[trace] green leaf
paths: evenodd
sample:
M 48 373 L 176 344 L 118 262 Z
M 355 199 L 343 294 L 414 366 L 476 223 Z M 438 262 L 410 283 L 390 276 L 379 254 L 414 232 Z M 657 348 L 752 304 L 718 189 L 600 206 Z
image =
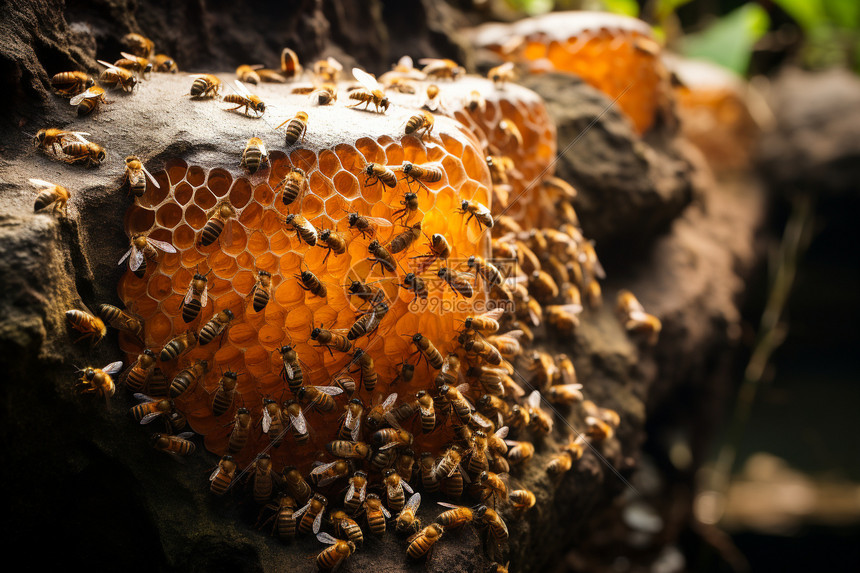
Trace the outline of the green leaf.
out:
M 855 30 L 860 29 L 860 1 L 856 0 L 824 0 L 824 9 L 830 21 L 838 27 Z
M 774 2 L 784 10 L 807 32 L 825 22 L 826 17 L 823 2 L 827 0 L 774 0 Z M 857 0 L 849 0 L 855 2 Z
M 680 44 L 681 52 L 688 57 L 709 60 L 742 75 L 746 73 L 755 44 L 766 32 L 770 22 L 767 12 L 759 5 L 750 3 L 742 6 L 717 20 L 703 31 L 687 35 Z
M 546 13 L 551 11 L 554 6 L 554 0 L 507 0 L 508 4 L 514 8 L 522 11 L 532 16 Z
M 636 0 L 603 0 L 603 3 L 608 11 L 615 13 L 633 17 L 639 17 L 639 6 Z
M 658 0 L 657 6 L 655 12 L 657 22 L 661 22 L 676 11 L 680 7 L 690 2 L 692 0 Z

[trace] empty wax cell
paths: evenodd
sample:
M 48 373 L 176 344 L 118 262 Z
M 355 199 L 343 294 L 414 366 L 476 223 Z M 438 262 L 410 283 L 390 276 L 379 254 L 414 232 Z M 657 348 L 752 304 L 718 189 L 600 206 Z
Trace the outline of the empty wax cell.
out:
M 267 184 L 263 183 L 256 186 L 253 194 L 254 200 L 253 204 L 257 204 L 258 208 L 261 205 L 270 205 L 274 200 L 275 194 L 272 188 Z
M 280 231 L 284 228 L 282 217 L 275 211 L 268 210 L 263 213 L 261 223 L 257 228 L 270 237 Z
M 238 219 L 241 224 L 250 229 L 257 229 L 261 223 L 263 214 L 263 207 L 255 202 L 250 204 L 243 209 L 239 215 Z
M 193 248 L 196 238 L 196 231 L 187 225 L 180 225 L 174 230 L 173 235 L 172 244 L 181 251 Z M 179 253 L 170 254 L 177 263 L 180 257 Z
M 244 296 L 250 293 L 257 281 L 257 274 L 248 270 L 239 270 L 232 280 L 232 290 Z
M 208 258 L 209 265 L 215 275 L 220 278 L 227 280 L 231 279 L 238 270 L 238 265 L 234 257 L 221 250 L 219 250 L 210 254 Z
M 382 201 L 384 191 L 389 188 L 381 183 L 380 180 L 368 185 L 361 185 L 361 195 L 368 203 L 374 204 Z
M 257 332 L 252 325 L 245 322 L 237 322 L 236 324 L 232 325 L 228 333 L 228 338 L 230 343 L 240 347 L 246 348 L 256 343 L 257 341 Z
M 349 200 L 357 198 L 360 194 L 360 187 L 357 179 L 351 172 L 344 170 L 340 170 L 333 178 L 334 185 L 338 193 L 343 197 Z
M 172 229 L 178 225 L 182 220 L 183 213 L 181 207 L 174 203 L 167 203 L 158 208 L 155 219 L 158 225 L 166 229 Z
M 232 206 L 237 209 L 243 209 L 248 203 L 252 196 L 252 189 L 250 181 L 245 178 L 240 178 L 234 181 L 229 193 L 229 201 Z
M 193 197 L 195 206 L 196 204 L 201 210 L 207 211 L 215 206 L 217 200 L 214 194 L 206 187 L 199 187 L 194 193 Z
M 313 151 L 306 149 L 295 149 L 290 153 L 289 158 L 292 165 L 303 169 L 305 173 L 309 173 L 317 168 L 317 159 L 316 155 Z
M 152 348 L 162 348 L 172 337 L 172 324 L 170 319 L 160 311 L 147 321 L 145 327 L 145 332 L 147 347 Z
M 257 232 L 252 232 L 249 238 L 247 247 L 249 252 L 254 256 L 258 256 L 269 251 L 269 242 L 267 237 L 263 232 L 255 231 Z
M 281 347 L 285 337 L 285 333 L 282 327 L 267 323 L 261 327 L 258 333 L 258 339 L 261 345 L 268 350 L 274 350 Z
M 286 308 L 291 308 L 304 302 L 304 291 L 296 280 L 291 278 L 282 282 L 275 290 L 274 295 L 274 301 L 279 305 Z
M 302 200 L 300 212 L 304 217 L 310 220 L 324 212 L 324 204 L 321 198 L 312 195 L 308 195 Z
M 385 147 L 386 159 L 386 164 L 390 167 L 402 165 L 404 158 L 404 151 L 402 146 L 398 143 L 391 143 Z
M 272 368 L 271 359 L 271 352 L 262 346 L 257 345 L 246 348 L 244 355 L 246 369 L 251 376 L 257 377 L 261 377 L 267 374 L 271 373 Z
M 251 270 L 255 269 L 255 259 L 253 255 L 247 250 L 237 255 L 236 259 L 237 263 L 241 269 L 247 269 Z M 247 248 L 247 242 L 246 244 L 246 250 Z
M 130 273 L 124 273 L 121 278 L 118 287 L 118 292 L 120 296 L 124 301 L 133 300 L 144 295 L 147 285 L 147 281 L 138 278 Z
M 230 189 L 232 181 L 232 176 L 226 169 L 216 168 L 209 171 L 206 185 L 213 194 L 217 197 L 222 197 L 226 195 Z
M 181 252 L 182 265 L 187 268 L 194 268 L 202 263 L 206 259 L 206 255 L 198 251 L 197 249 L 189 248 Z
M 382 147 L 372 138 L 363 137 L 357 140 L 355 144 L 356 149 L 363 155 L 364 162 L 369 163 L 384 163 L 386 159 L 385 153 Z
M 447 175 L 449 184 L 455 188 L 459 188 L 463 181 L 467 176 L 461 162 L 452 156 L 448 156 L 441 162 Z
M 342 168 L 340 160 L 336 154 L 330 150 L 324 150 L 320 152 L 318 159 L 319 165 L 319 172 L 320 172 L 327 177 L 331 178 L 336 172 Z
M 145 233 L 150 230 L 155 221 L 155 211 L 141 208 L 133 205 L 126 213 L 124 225 L 130 235 L 136 233 Z
M 205 180 L 206 174 L 203 168 L 199 166 L 193 165 L 188 168 L 185 179 L 193 186 L 196 187 L 203 185 Z
M 175 294 L 161 301 L 159 306 L 160 310 L 170 317 L 176 317 L 181 314 L 181 308 L 185 297 Z
M 165 164 L 165 168 L 171 183 L 175 185 L 184 178 L 188 168 L 187 162 L 177 158 L 173 158 L 168 160 Z
M 185 205 L 190 201 L 193 195 L 193 188 L 186 182 L 184 181 L 179 183 L 174 187 L 173 194 L 173 200 L 180 205 Z
M 179 268 L 170 278 L 172 285 L 173 292 L 185 295 L 195 272 L 193 268 L 189 270 L 188 268 Z
M 167 173 L 164 171 L 159 171 L 153 175 L 158 183 L 157 188 L 148 181 L 146 190 L 143 196 L 137 199 L 137 204 L 143 207 L 152 207 L 161 203 L 166 198 L 170 191 L 171 187 L 169 182 Z
M 245 250 L 248 240 L 247 232 L 243 226 L 232 219 L 228 224 L 229 226 L 223 234 L 221 242 L 221 247 L 224 252 L 235 257 Z
M 208 293 L 211 298 L 219 299 L 228 293 L 233 293 L 233 286 L 230 280 L 223 279 L 210 274 L 208 277 Z M 219 308 L 223 308 L 223 306 L 219 301 Z
M 173 288 L 171 278 L 159 272 L 156 272 L 151 275 L 148 282 L 147 291 L 150 296 L 157 301 L 161 301 L 164 300 L 173 293 Z

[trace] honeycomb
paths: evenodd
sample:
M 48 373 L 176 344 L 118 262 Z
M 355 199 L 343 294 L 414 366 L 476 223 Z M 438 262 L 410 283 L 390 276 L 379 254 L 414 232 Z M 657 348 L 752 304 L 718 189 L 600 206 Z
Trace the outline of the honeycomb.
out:
M 309 337 L 314 326 L 346 331 L 355 323 L 359 302 L 344 286 L 356 279 L 373 283 L 386 293 L 390 309 L 375 332 L 353 342 L 373 357 L 379 380 L 372 393 L 361 387 L 356 393 L 367 409 L 394 391 L 408 402 L 418 390 L 432 387 L 436 372 L 421 362 L 411 383 L 395 382 L 399 366 L 417 350 L 409 337 L 420 331 L 443 355 L 455 350 L 455 332 L 471 310 L 472 300 L 486 300 L 486 293 L 480 285 L 468 305 L 451 306 L 458 302 L 452 288 L 426 278 L 431 298 L 413 304 L 414 294 L 398 285 L 416 257 L 429 252 L 423 236 L 394 257 L 399 262 L 398 280 L 378 267 L 370 273 L 369 239 L 349 229 L 349 212 L 391 221 L 410 185 L 401 179 L 393 189 L 378 182 L 367 184 L 361 170 L 368 162 L 397 167 L 405 161 L 438 166 L 444 172 L 441 180 L 417 189 L 420 210 L 409 219 L 410 226 L 420 218 L 426 236 L 442 233 L 451 245 L 450 266 L 465 271 L 469 255 L 488 256 L 488 236 L 476 242 L 478 225 L 455 213 L 463 199 L 491 205 L 491 180 L 479 142 L 457 122 L 440 116 L 430 137 L 403 136 L 403 126 L 414 110 L 399 109 L 384 115 L 336 107 L 309 108 L 308 135 L 305 144 L 270 153 L 270 166 L 250 176 L 246 173 L 172 159 L 155 176 L 160 188 L 148 184 L 145 194 L 127 211 L 124 223 L 127 234 L 146 233 L 153 239 L 172 243 L 178 253 L 159 252 L 158 262 L 151 261 L 142 280 L 127 270 L 117 286 L 121 300 L 145 321 L 144 342 L 122 333 L 119 344 L 132 362 L 145 347 L 156 351 L 190 327 L 200 328 L 216 313 L 229 308 L 235 316 L 226 334 L 169 362 L 158 363 L 169 379 L 193 362 L 206 359 L 211 367 L 201 382 L 174 400 L 193 430 L 203 436 L 206 449 L 218 455 L 226 454 L 231 421 L 238 406 L 249 408 L 256 422 L 249 441 L 235 459 L 243 468 L 271 442 L 259 427 L 264 397 L 280 404 L 294 397 L 279 375 L 283 363 L 278 348 L 291 343 L 301 359 L 305 385 L 326 386 L 349 365 L 351 355 L 318 347 Z M 337 407 L 328 414 L 306 409 L 311 439 L 298 449 L 288 433 L 280 447 L 269 449 L 275 471 L 294 464 L 306 474 L 332 437 L 347 398 L 336 396 Z M 330 229 L 348 240 L 346 252 L 339 255 L 303 242 L 281 222 L 286 215 L 300 213 L 318 229 Z M 186 324 L 181 315 L 182 300 L 195 273 L 207 274 L 209 302 L 193 322 Z M 198 242 L 211 210 L 226 200 L 239 214 L 214 243 L 201 247 Z M 211 405 L 222 371 L 239 372 L 237 394 L 229 411 L 215 419 Z M 286 207 L 275 189 L 294 166 L 306 171 L 309 187 L 301 198 Z M 254 312 L 249 296 L 262 269 L 272 274 L 271 300 L 261 312 Z M 416 422 L 414 451 L 437 450 L 452 437 L 448 429 L 424 436 Z M 324 299 L 302 289 L 296 275 L 309 269 L 328 287 Z M 378 226 L 376 238 L 384 245 L 404 227 Z M 285 119 L 298 111 L 284 108 Z M 442 303 L 449 305 L 443 313 L 436 309 Z
M 638 19 L 602 12 L 573 11 L 558 12 L 518 21 L 512 24 L 488 24 L 478 28 L 474 36 L 475 44 L 492 51 L 506 60 L 526 64 L 532 72 L 553 70 L 575 74 L 613 100 L 619 96 L 618 106 L 628 115 L 640 135 L 653 125 L 662 98 L 667 96 L 666 76 L 659 58 L 659 50 L 648 25 Z
M 742 79 L 723 68 L 707 62 L 666 56 L 664 60 L 668 68 L 676 74 L 680 81 L 675 90 L 678 103 L 678 110 L 684 135 L 700 148 L 712 166 L 724 169 L 736 169 L 748 167 L 751 153 L 760 130 L 748 104 L 749 93 Z

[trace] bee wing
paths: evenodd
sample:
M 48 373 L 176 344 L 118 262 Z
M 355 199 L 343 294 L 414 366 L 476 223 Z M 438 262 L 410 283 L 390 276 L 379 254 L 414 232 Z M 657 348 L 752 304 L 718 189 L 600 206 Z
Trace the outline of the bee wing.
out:
M 539 390 L 535 390 L 527 397 L 527 404 L 532 408 L 536 409 L 540 407 L 540 402 L 541 398 Z
M 110 375 L 116 374 L 122 370 L 123 362 L 118 361 L 110 364 L 102 368 L 102 371 Z
M 184 432 L 174 436 L 176 437 L 185 440 L 189 440 L 195 436 L 194 432 Z
M 129 262 L 129 266 L 130 270 L 135 271 L 143 264 L 145 257 L 143 252 L 134 247 L 130 252 L 132 256 Z M 121 259 L 120 263 L 123 261 Z
M 202 307 L 206 307 L 208 303 L 208 282 L 204 288 L 201 298 L 202 306 Z
M 401 479 L 400 483 L 403 489 L 409 493 L 409 494 L 413 494 L 414 492 L 410 485 L 403 479 Z M 410 502 L 411 500 L 413 498 L 410 498 Z M 420 502 L 420 497 L 419 500 Z
M 457 505 L 456 505 L 445 502 L 438 501 L 437 504 L 444 507 L 452 509 L 459 509 L 462 507 Z
M 139 401 L 139 403 L 145 403 L 154 402 L 157 400 L 155 399 L 142 393 L 135 393 L 134 392 L 133 397 Z
M 81 103 L 84 99 L 99 97 L 103 93 L 99 90 L 92 88 L 90 88 L 85 91 L 77 95 L 70 99 L 70 105 L 77 105 Z
M 312 530 L 314 534 L 318 534 L 321 528 L 322 521 L 324 512 L 326 511 L 324 507 L 316 516 L 313 522 Z
M 354 78 L 364 87 L 370 91 L 382 90 L 382 87 L 374 76 L 358 68 L 353 68 L 352 71 Z
M 287 376 L 289 380 L 293 380 L 294 376 L 294 371 L 290 363 L 286 362 L 284 362 L 284 366 Z
M 572 303 L 570 304 L 562 305 L 557 308 L 560 310 L 572 314 L 580 314 L 583 310 L 583 306 L 579 304 Z
M 392 222 L 388 220 L 383 218 L 371 217 L 364 217 L 367 221 L 380 227 L 391 227 L 393 226 Z
M 268 411 L 268 409 L 264 407 L 263 410 L 262 425 L 263 433 L 268 433 L 272 422 L 272 418 Z
M 152 239 L 147 237 L 147 242 L 151 245 L 165 252 L 172 253 L 176 253 L 177 251 L 175 247 L 169 243 Z
M 353 480 L 350 480 L 350 484 L 347 492 L 345 496 L 345 501 L 352 499 L 356 492 L 355 487 Z
M 236 91 L 241 95 L 245 97 L 250 97 L 251 93 L 245 85 L 241 81 L 237 79 L 235 82 Z
M 486 318 L 497 321 L 502 317 L 506 309 L 503 307 L 497 307 L 479 316 L 482 318 Z
M 336 461 L 325 464 L 322 464 L 317 466 L 309 472 L 313 475 L 322 474 L 337 463 L 339 463 Z
M 497 67 L 497 72 L 502 73 L 506 73 L 513 70 L 514 68 L 514 63 L 512 62 L 506 62 Z
M 55 187 L 56 185 L 52 183 L 39 179 L 34 178 L 30 178 L 28 181 L 34 186 L 39 187 L 47 187 L 45 188 Z
M 319 532 L 316 536 L 319 541 L 326 544 L 333 545 L 339 542 L 338 540 L 329 534 L 325 532 Z
M 338 71 L 342 71 L 343 67 L 341 63 L 333 57 L 329 56 L 326 60 L 328 64 L 330 66 Z
M 335 396 L 343 393 L 343 389 L 337 386 L 316 386 L 316 388 L 323 393 L 331 396 Z
M 396 401 L 398 396 L 397 393 L 391 393 L 385 400 L 382 404 L 382 408 L 385 410 L 390 409 Z
M 217 476 L 220 471 L 220 466 L 217 466 L 212 473 L 209 478 L 209 481 L 213 481 Z
M 380 506 L 380 509 L 383 514 L 386 518 L 386 519 L 390 519 L 391 518 L 391 514 L 390 513 L 384 506 Z
M 504 426 L 500 428 L 494 433 L 494 436 L 498 438 L 504 440 L 502 439 L 506 438 L 509 432 L 509 428 L 508 426 Z
M 307 429 L 307 423 L 305 418 L 301 410 L 297 416 L 295 416 L 291 413 L 289 414 L 291 422 L 297 431 L 302 434 L 306 433 Z
M 152 174 L 142 165 L 141 166 L 143 171 L 155 188 L 160 188 L 159 184 Z
M 414 69 L 414 64 L 412 59 L 409 55 L 404 55 L 397 61 L 396 68 L 404 71 L 408 71 Z
M 120 51 L 121 55 L 125 58 L 133 61 L 137 61 L 138 57 L 132 54 L 125 52 Z
M 194 283 L 193 279 L 192 281 L 189 285 L 185 296 L 183 301 L 183 305 L 186 305 L 190 303 L 193 298 L 193 292 L 194 294 L 193 285 L 193 281 Z
M 148 414 L 142 418 L 140 424 L 143 425 L 148 424 L 156 419 L 162 415 L 162 413 L 160 412 L 153 412 Z
M 310 505 L 310 500 L 306 505 L 299 509 L 293 514 L 294 518 L 298 519 L 299 518 L 309 509 Z
M 421 497 L 420 493 L 414 493 L 408 500 L 403 511 L 410 510 L 415 513 L 420 505 L 421 501 Z
M 118 70 L 122 69 L 121 68 L 102 60 L 97 60 L 98 62 L 109 69 Z
M 134 248 L 132 247 L 122 256 L 118 263 L 118 265 L 122 265 L 125 260 L 131 255 Z

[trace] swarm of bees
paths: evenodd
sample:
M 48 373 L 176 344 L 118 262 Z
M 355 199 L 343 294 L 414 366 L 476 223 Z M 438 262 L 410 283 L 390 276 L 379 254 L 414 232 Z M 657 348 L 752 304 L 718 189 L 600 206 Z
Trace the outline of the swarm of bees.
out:
M 212 496 L 247 495 L 261 508 L 256 525 L 283 540 L 313 534 L 325 546 L 315 559 L 319 570 L 332 571 L 364 547 L 365 536 L 401 534 L 408 559 L 427 559 L 449 531 L 468 526 L 481 530 L 495 559 L 501 563 L 510 531 L 505 521 L 534 507 L 536 495 L 516 482 L 517 468 L 540 459 L 551 477 L 570 471 L 586 450 L 612 438 L 621 420 L 616 412 L 587 401 L 570 357 L 537 351 L 542 337 L 574 333 L 585 307 L 597 307 L 602 270 L 593 245 L 583 237 L 573 206 L 577 192 L 563 181 L 551 179 L 540 189 L 560 217 L 550 227 L 525 230 L 508 216 L 494 215 L 489 188 L 462 197 L 463 176 L 452 173 L 446 160 L 414 156 L 392 165 L 385 155 L 366 157 L 343 169 L 366 192 L 384 192 L 373 210 L 356 203 L 321 216 L 306 211 L 322 166 L 271 156 L 261 135 L 248 138 L 238 166 L 250 176 L 266 177 L 268 198 L 252 201 L 246 177 L 220 183 L 214 170 L 192 185 L 216 194 L 188 239 L 163 222 L 181 184 L 172 177 L 166 197 L 156 206 L 156 222 L 137 228 L 140 201 L 163 188 L 137 155 L 128 155 L 122 180 L 134 197 L 128 218 L 130 245 L 118 263 L 129 266 L 119 288 L 127 309 L 102 304 L 98 314 L 71 308 L 66 314 L 69 326 L 94 345 L 115 328 L 130 362 L 81 369 L 75 391 L 109 400 L 123 386 L 137 399 L 130 415 L 139 424 L 165 426 L 150 438 L 152 447 L 177 458 L 201 451 L 195 432 L 207 428 L 206 450 L 220 456 L 208 480 Z M 403 59 L 383 83 L 357 68 L 351 72 L 360 85 L 339 105 L 383 115 L 392 111 L 400 95 L 387 96 L 393 82 L 437 82 L 433 100 L 464 75 L 461 67 L 447 60 L 420 60 L 420 71 Z M 164 60 L 147 61 L 153 46 L 130 38 L 124 60 L 106 68 L 117 77 L 116 88 L 131 91 L 149 71 L 170 71 Z M 444 144 L 450 128 L 437 126 L 434 112 L 416 105 L 399 134 L 464 165 Z M 222 97 L 234 112 L 260 118 L 267 106 L 244 86 L 264 81 L 260 66 L 242 66 L 234 93 Z M 38 148 L 78 164 L 88 133 L 45 128 L 35 137 Z M 68 189 L 39 179 L 29 180 L 39 190 L 34 210 L 52 209 L 67 217 Z M 90 79 L 72 74 L 53 83 L 62 96 L 99 106 Z M 630 294 L 618 311 L 630 333 L 660 332 Z M 285 148 L 300 149 L 312 125 L 306 111 L 287 117 Z M 337 83 L 342 67 L 331 57 L 312 66 L 315 91 Z M 199 99 L 217 97 L 225 84 L 210 74 L 197 74 L 187 95 Z M 477 305 L 452 312 L 459 330 L 439 320 L 428 306 L 433 299 Z M 284 49 L 279 75 L 286 81 L 301 81 L 305 73 L 294 52 Z M 418 516 L 423 496 L 439 493 L 449 500 L 430 523 Z M 527 138 L 511 120 L 497 125 L 509 146 L 520 147 Z M 581 432 L 553 422 L 558 409 L 580 411 Z M 463 168 L 469 181 L 493 185 L 484 161 Z M 513 78 L 507 65 L 492 78 L 501 93 Z M 313 320 L 335 304 L 352 310 Z M 185 174 L 179 180 L 193 182 L 193 168 L 179 161 Z M 543 438 L 562 435 L 562 448 L 552 448 Z M 500 150 L 473 149 L 477 159 Z M 239 270 L 227 268 L 246 253 Z

